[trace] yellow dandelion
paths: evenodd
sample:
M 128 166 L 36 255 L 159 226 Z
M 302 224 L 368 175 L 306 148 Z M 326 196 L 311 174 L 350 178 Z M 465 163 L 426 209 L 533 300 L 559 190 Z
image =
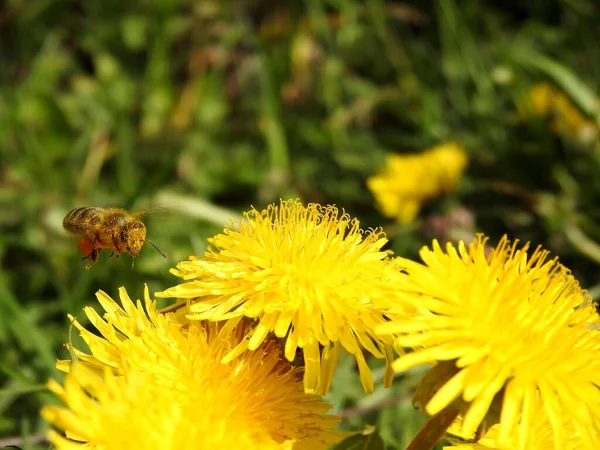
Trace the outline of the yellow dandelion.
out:
M 237 322 L 242 316 L 255 319 L 256 326 L 249 329 L 244 340 L 223 361 L 228 361 L 240 352 L 257 349 L 270 333 L 285 340 L 285 358 L 294 361 L 297 349 L 302 349 L 305 363 L 304 386 L 307 393 L 326 393 L 329 388 L 341 346 L 354 356 L 358 364 L 362 383 L 366 391 L 373 391 L 372 375 L 363 355 L 363 350 L 390 363 L 383 382 L 389 386 L 394 375 L 391 367 L 393 338 L 375 336 L 375 327 L 389 319 L 386 313 L 396 305 L 398 279 L 401 275 L 395 261 L 382 248 L 387 241 L 382 230 L 362 231 L 359 223 L 333 206 L 303 205 L 298 201 L 281 201 L 280 205 L 271 205 L 263 211 L 252 210 L 241 220 L 208 241 L 212 245 L 203 257 L 190 257 L 190 261 L 180 262 L 172 272 L 186 281 L 159 294 L 163 297 L 177 297 L 179 306 L 187 304 L 188 319 Z
M 42 411 L 43 416 L 66 435 L 53 431 L 48 435 L 58 449 L 89 447 L 101 449 L 121 449 L 140 448 L 151 449 L 246 448 L 299 449 L 326 448 L 346 436 L 333 430 L 340 418 L 324 415 L 331 406 L 322 402 L 320 397 L 304 393 L 300 369 L 293 369 L 283 357 L 279 344 L 269 339 L 255 351 L 243 353 L 226 364 L 220 364 L 221 359 L 237 345 L 243 335 L 243 324 L 228 324 L 223 327 L 215 323 L 181 321 L 174 314 L 160 314 L 146 292 L 145 311 L 140 301 L 134 305 L 123 288 L 119 291 L 123 309 L 102 291 L 97 296 L 107 313 L 102 318 L 91 308 L 86 308 L 86 314 L 101 336 L 94 335 L 75 322 L 91 351 L 89 355 L 76 350 L 77 362 L 69 364 L 62 362 L 58 367 L 69 371 L 63 386 L 51 381 L 50 386 L 66 406 L 46 406 Z
M 408 274 L 406 304 L 426 309 L 410 319 L 398 319 L 379 327 L 378 333 L 396 335 L 398 344 L 415 350 L 393 363 L 398 372 L 420 364 L 437 361 L 413 398 L 416 406 L 423 405 L 429 414 L 434 415 L 449 408 L 459 410 L 463 416 L 463 435 L 471 435 L 498 422 L 498 438 L 501 443 L 516 435 L 519 449 L 530 448 L 530 428 L 535 418 L 532 411 L 538 394 L 551 423 L 555 448 L 562 448 L 567 439 L 563 418 L 589 448 L 595 448 L 595 437 L 600 426 L 600 341 L 597 329 L 598 317 L 593 304 L 567 269 L 539 248 L 529 257 L 527 244 L 520 248 L 504 239 L 486 257 L 485 238 L 481 236 L 467 247 L 462 241 L 457 248 L 448 243 L 445 251 L 434 241 L 433 249 L 423 248 L 421 254 L 424 264 L 403 260 Z
M 572 422 L 563 415 L 559 417 L 560 421 L 556 425 L 562 428 L 565 436 L 564 440 L 561 447 L 556 447 L 554 439 L 553 425 L 547 412 L 543 406 L 539 396 L 533 406 L 534 410 L 531 415 L 533 420 L 527 432 L 530 436 L 529 443 L 526 450 L 583 450 L 587 448 L 584 441 L 575 429 Z M 518 429 L 504 442 L 499 441 L 499 425 L 494 425 L 484 437 L 476 443 L 454 443 L 455 439 L 450 437 L 449 440 L 453 445 L 445 446 L 443 450 L 452 450 L 456 449 L 469 450 L 518 450 Z M 595 436 L 593 436 L 594 442 L 600 442 L 600 433 L 596 432 Z
M 444 193 L 455 190 L 468 162 L 468 156 L 461 145 L 451 142 L 430 149 L 420 154 L 401 155 L 393 154 L 388 155 L 385 168 L 378 174 L 367 180 L 367 185 L 373 194 L 380 209 L 385 216 L 394 218 L 401 223 L 411 222 L 417 215 L 423 203 Z
M 522 118 L 526 119 L 532 116 L 548 117 L 551 118 L 551 127 L 554 132 L 570 136 L 575 139 L 583 143 L 588 143 L 596 139 L 598 135 L 598 129 L 594 122 L 585 117 L 581 112 L 570 100 L 567 96 L 554 86 L 546 83 L 538 83 L 531 88 L 527 93 L 526 97 L 518 106 L 519 113 Z
M 228 405 L 210 404 L 202 393 L 195 393 L 175 400 L 171 391 L 158 383 L 155 376 L 147 372 L 127 368 L 123 374 L 117 376 L 109 370 L 100 375 L 84 365 L 75 364 L 72 372 L 66 376 L 64 387 L 55 382 L 50 383 L 51 390 L 64 401 L 69 408 L 47 407 L 42 411 L 45 418 L 60 428 L 66 430 L 67 437 L 53 430 L 49 432 L 49 438 L 57 449 L 95 448 L 100 449 L 198 449 L 265 448 L 271 450 L 291 450 L 295 448 L 293 440 L 278 442 L 264 430 L 253 430 L 247 420 L 238 424 L 229 418 L 222 420 L 229 414 Z

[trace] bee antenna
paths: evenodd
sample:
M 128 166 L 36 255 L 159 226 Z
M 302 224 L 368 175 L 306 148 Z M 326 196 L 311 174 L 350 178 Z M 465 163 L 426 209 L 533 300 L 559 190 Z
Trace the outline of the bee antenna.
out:
M 144 241 L 147 242 L 151 244 L 165 259 L 166 257 L 166 256 L 152 241 L 148 240 Z

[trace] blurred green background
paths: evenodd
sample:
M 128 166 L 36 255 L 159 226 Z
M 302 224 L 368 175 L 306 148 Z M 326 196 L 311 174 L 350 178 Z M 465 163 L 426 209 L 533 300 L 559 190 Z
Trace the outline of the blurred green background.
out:
M 0 4 L 0 438 L 0 448 L 13 443 L 25 448 L 48 448 L 38 410 L 43 402 L 54 401 L 43 387 L 49 377 L 58 377 L 54 359 L 69 356 L 61 345 L 68 340 L 68 311 L 83 320 L 82 307 L 95 304 L 94 294 L 99 288 L 114 296 L 123 284 L 133 296 L 141 296 L 144 282 L 155 292 L 178 282 L 167 270 L 191 254 L 203 254 L 207 239 L 251 205 L 259 208 L 282 197 L 336 204 L 360 219 L 363 227 L 384 226 L 396 254 L 412 257 L 432 239 L 469 239 L 480 230 L 496 239 L 503 234 L 543 245 L 561 258 L 595 298 L 600 291 L 596 274 L 600 255 L 600 148 L 596 137 L 600 116 L 596 94 L 600 72 L 600 2 L 588 0 L 481 2 L 477 0 L 418 1 L 298 0 L 166 0 L 146 1 L 8 0 Z M 364 181 L 383 164 L 387 153 L 417 152 L 452 139 L 463 144 L 471 158 L 458 192 L 428 203 L 414 223 L 402 226 L 380 214 Z M 409 398 L 420 377 L 418 370 L 397 378 L 393 387 L 365 397 L 351 359 L 342 359 L 329 397 L 349 430 L 376 424 L 388 448 L 405 448 L 426 418 L 412 410 Z M 167 211 L 147 217 L 148 235 L 168 256 L 167 261 L 147 245 L 132 270 L 129 256 L 116 260 L 103 253 L 94 269 L 86 272 L 75 239 L 62 232 L 62 218 L 69 209 L 78 206 L 162 207 Z M 531 88 L 540 83 L 549 83 L 572 104 L 575 129 L 559 132 L 551 125 L 557 112 L 524 118 L 516 112 Z M 376 382 L 381 380 L 382 369 L 374 362 Z

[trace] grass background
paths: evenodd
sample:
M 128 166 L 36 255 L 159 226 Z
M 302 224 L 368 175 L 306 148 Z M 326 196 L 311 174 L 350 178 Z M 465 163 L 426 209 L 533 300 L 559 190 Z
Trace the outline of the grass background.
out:
M 83 321 L 82 306 L 95 304 L 94 293 L 101 288 L 113 296 L 122 284 L 139 297 L 146 282 L 153 292 L 177 283 L 167 270 L 191 254 L 202 254 L 208 238 L 251 205 L 261 207 L 282 197 L 336 204 L 360 219 L 363 227 L 384 226 L 394 252 L 411 258 L 432 239 L 468 239 L 481 230 L 495 239 L 503 234 L 544 245 L 563 260 L 595 298 L 600 291 L 597 275 L 600 233 L 600 150 L 597 139 L 579 140 L 551 131 L 548 118 L 519 120 L 515 107 L 534 84 L 548 81 L 564 92 L 593 125 L 600 123 L 596 95 L 600 73 L 598 33 L 600 2 L 589 0 L 479 2 L 475 0 L 399 1 L 313 0 L 280 2 L 272 0 L 170 0 L 140 1 L 10 0 L 0 6 L 0 446 L 16 443 L 24 448 L 48 448 L 42 439 L 46 425 L 37 416 L 41 403 L 54 401 L 43 387 L 49 377 L 60 377 L 54 367 L 55 359 L 68 357 L 62 345 L 68 338 L 68 311 Z M 466 147 L 472 161 L 457 193 L 428 204 L 416 222 L 402 227 L 379 215 L 364 181 L 383 163 L 386 154 L 418 151 L 454 139 Z M 72 206 L 165 207 L 169 212 L 147 217 L 148 235 L 168 256 L 168 261 L 147 245 L 131 270 L 129 257 L 110 261 L 104 253 L 92 271 L 85 271 L 75 241 L 61 230 L 62 217 Z M 363 395 L 353 361 L 344 358 L 339 366 L 330 398 L 348 429 L 377 425 L 388 448 L 405 448 L 425 419 L 410 406 L 410 396 L 420 377 L 418 370 L 397 378 L 393 388 Z

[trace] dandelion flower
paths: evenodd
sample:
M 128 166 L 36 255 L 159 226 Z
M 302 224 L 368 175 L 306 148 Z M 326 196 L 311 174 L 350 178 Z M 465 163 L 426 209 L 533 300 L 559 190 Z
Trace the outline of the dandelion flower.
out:
M 305 394 L 299 372 L 283 359 L 279 345 L 273 340 L 266 341 L 256 351 L 243 353 L 226 364 L 219 363 L 223 356 L 239 343 L 242 333 L 241 325 L 228 324 L 223 327 L 215 323 L 181 321 L 174 314 L 160 314 L 146 292 L 145 311 L 140 302 L 133 303 L 123 288 L 120 293 L 123 309 L 101 291 L 97 296 L 106 311 L 103 319 L 92 308 L 86 308 L 86 315 L 102 335 L 96 336 L 75 323 L 92 352 L 88 355 L 75 350 L 76 362 L 59 364 L 59 368 L 69 371 L 63 386 L 53 381 L 49 386 L 62 400 L 65 406 L 46 406 L 42 411 L 43 416 L 57 428 L 65 431 L 65 437 L 53 430 L 48 436 L 58 449 L 92 448 L 105 449 L 191 449 L 206 448 L 215 449 L 238 448 L 297 449 L 327 448 L 345 435 L 332 430 L 339 418 L 325 415 L 329 407 L 317 396 Z
M 468 162 L 468 156 L 461 145 L 451 142 L 430 149 L 420 154 L 401 155 L 395 154 L 388 155 L 385 167 L 382 171 L 367 180 L 367 186 L 373 194 L 380 209 L 385 216 L 394 218 L 401 223 L 409 223 L 417 216 L 422 204 L 444 193 L 455 190 Z
M 563 415 L 559 417 L 560 421 L 556 424 L 564 429 L 565 438 L 561 447 L 556 447 L 553 434 L 553 425 L 538 396 L 537 400 L 533 405 L 535 409 L 532 413 L 532 421 L 529 432 L 530 436 L 530 443 L 527 447 L 528 450 L 582 450 L 587 448 L 582 438 L 574 428 L 572 423 Z M 518 450 L 517 432 L 508 438 L 506 442 L 499 442 L 499 425 L 494 425 L 484 437 L 476 443 L 454 443 L 455 439 L 451 437 L 448 439 L 453 445 L 444 447 L 444 450 Z M 595 442 L 600 442 L 600 433 L 596 433 L 594 438 Z
M 589 143 L 596 139 L 598 135 L 598 130 L 594 122 L 585 117 L 566 95 L 552 85 L 545 83 L 538 83 L 531 88 L 527 93 L 525 100 L 518 106 L 519 113 L 522 118 L 526 119 L 533 116 L 546 117 L 551 118 L 551 127 L 554 132 L 570 136 L 583 143 Z
M 409 276 L 406 283 L 408 295 L 402 300 L 425 309 L 409 319 L 397 319 L 378 328 L 378 333 L 396 335 L 398 345 L 415 349 L 393 363 L 396 370 L 401 371 L 420 364 L 437 361 L 412 400 L 422 405 L 432 416 L 448 408 L 458 409 L 463 416 L 463 435 L 474 435 L 484 421 L 488 427 L 498 422 L 498 441 L 504 443 L 515 436 L 518 449 L 530 448 L 536 398 L 540 395 L 542 408 L 549 417 L 555 448 L 562 448 L 568 437 L 564 423 L 577 432 L 588 448 L 595 448 L 595 437 L 600 426 L 600 342 L 597 328 L 599 320 L 594 306 L 567 269 L 539 248 L 529 257 L 527 244 L 520 248 L 504 239 L 486 257 L 485 239 L 481 236 L 467 247 L 462 241 L 457 248 L 448 243 L 445 251 L 434 241 L 433 249 L 425 248 L 420 252 L 424 264 L 403 260 Z
M 190 257 L 189 261 L 180 262 L 172 273 L 184 279 L 183 283 L 156 295 L 163 297 L 177 297 L 179 304 L 187 304 L 188 318 L 192 320 L 237 321 L 244 317 L 255 319 L 256 326 L 250 329 L 241 344 L 225 358 L 225 362 L 240 352 L 257 349 L 270 333 L 285 340 L 285 356 L 290 361 L 294 360 L 297 349 L 302 349 L 305 363 L 304 386 L 307 393 L 327 393 L 338 359 L 340 346 L 346 349 L 357 361 L 363 386 L 367 392 L 373 390 L 372 376 L 363 354 L 363 349 L 379 358 L 384 358 L 389 362 L 384 384 L 390 384 L 393 376 L 391 368 L 393 339 L 388 336 L 381 338 L 375 335 L 375 327 L 389 319 L 386 313 L 395 307 L 398 294 L 397 284 L 401 275 L 397 263 L 381 248 L 387 241 L 381 230 L 361 231 L 358 222 L 334 207 L 311 204 L 305 207 L 298 201 L 281 201 L 279 205 L 271 205 L 263 211 L 252 210 L 241 220 L 208 241 L 212 245 L 203 257 Z

